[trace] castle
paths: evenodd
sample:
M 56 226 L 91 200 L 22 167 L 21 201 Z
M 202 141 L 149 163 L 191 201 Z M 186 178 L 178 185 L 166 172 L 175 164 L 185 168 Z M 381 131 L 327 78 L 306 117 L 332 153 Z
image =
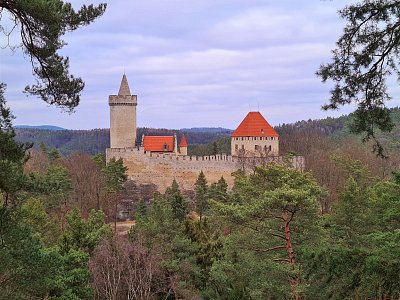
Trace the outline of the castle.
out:
M 245 167 L 246 164 L 263 164 L 271 162 L 283 162 L 283 157 L 279 155 L 279 135 L 270 125 L 259 112 L 249 112 L 231 136 L 231 155 L 223 154 L 199 157 L 187 155 L 188 144 L 183 134 L 178 147 L 177 136 L 142 136 L 139 143 L 136 133 L 136 117 L 137 95 L 131 94 L 126 76 L 124 73 L 118 95 L 109 95 L 110 119 L 110 148 L 106 149 L 106 160 L 123 158 L 124 165 L 128 168 L 128 177 L 140 184 L 155 184 L 160 191 L 164 191 L 171 183 L 174 178 L 184 189 L 192 189 L 200 171 L 204 172 L 208 182 L 216 182 L 223 176 L 231 187 L 233 183 L 232 172 Z M 300 156 L 291 157 L 293 166 L 300 169 L 304 170 L 304 157 Z

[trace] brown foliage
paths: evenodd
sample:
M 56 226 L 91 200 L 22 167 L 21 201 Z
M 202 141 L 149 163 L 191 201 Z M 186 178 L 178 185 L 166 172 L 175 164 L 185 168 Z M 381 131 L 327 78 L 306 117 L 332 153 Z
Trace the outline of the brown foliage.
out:
M 139 238 L 132 243 L 125 238 L 116 236 L 112 238 L 102 241 L 94 251 L 89 263 L 89 267 L 92 274 L 92 280 L 96 295 L 96 299 L 105 299 L 109 300 L 126 299 L 154 299 L 157 292 L 157 287 L 155 283 L 161 272 L 160 261 L 156 255 L 145 247 L 141 238 Z
M 104 177 L 100 168 L 89 155 L 82 153 L 74 153 L 66 159 L 65 164 L 69 171 L 73 185 L 73 192 L 71 196 L 70 204 L 75 207 L 79 208 L 83 216 L 87 216 L 92 209 L 99 210 L 103 210 L 109 218 L 109 211 L 110 211 L 108 198 L 103 188 L 104 186 Z

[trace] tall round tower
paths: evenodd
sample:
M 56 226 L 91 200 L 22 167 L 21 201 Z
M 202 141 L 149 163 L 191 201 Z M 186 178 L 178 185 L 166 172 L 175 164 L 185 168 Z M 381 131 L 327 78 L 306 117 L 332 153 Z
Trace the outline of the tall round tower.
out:
M 109 95 L 110 117 L 110 148 L 134 148 L 136 139 L 136 117 L 137 95 L 131 95 L 131 94 L 126 76 L 124 73 L 121 83 L 118 95 Z

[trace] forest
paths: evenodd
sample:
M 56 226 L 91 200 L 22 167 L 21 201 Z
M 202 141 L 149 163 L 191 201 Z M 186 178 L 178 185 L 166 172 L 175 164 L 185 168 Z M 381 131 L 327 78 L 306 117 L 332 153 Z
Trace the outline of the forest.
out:
M 223 177 L 217 182 L 208 182 L 201 172 L 192 191 L 182 191 L 176 181 L 161 195 L 154 186 L 139 186 L 127 179 L 122 161 L 113 160 L 106 164 L 103 153 L 94 155 L 80 151 L 65 155 L 43 143 L 33 150 L 30 144 L 14 141 L 14 130 L 0 132 L 2 146 L 0 189 L 3 195 L 0 218 L 1 255 L 0 260 L 0 299 L 398 299 L 400 295 L 400 197 L 400 159 L 398 149 L 399 108 L 392 109 L 396 126 L 393 132 L 380 135 L 388 157 L 382 158 L 371 152 L 371 145 L 362 143 L 359 137 L 349 133 L 346 128 L 347 117 L 314 121 L 310 120 L 276 127 L 280 134 L 281 154 L 288 156 L 298 153 L 306 157 L 306 172 L 302 173 L 288 165 L 249 166 L 234 173 L 235 185 L 229 189 Z M 118 206 L 128 199 L 133 200 L 134 208 L 129 217 L 135 222 L 126 236 L 114 230 Z M 204 146 L 205 151 L 215 151 L 228 138 L 217 138 Z
M 390 76 L 400 77 L 398 66 L 400 33 L 399 0 L 382 1 L 355 1 L 338 12 L 347 23 L 332 55 L 332 62 L 321 65 L 317 73 L 323 82 L 334 81 L 330 100 L 322 109 L 334 109 L 347 104 L 356 104 L 356 110 L 349 116 L 284 124 L 276 128 L 280 135 L 280 151 L 286 158 L 283 163 L 254 166 L 245 164 L 233 174 L 235 181 L 230 188 L 222 176 L 217 182 L 208 182 L 201 171 L 191 191 L 183 191 L 174 179 L 164 193 L 157 192 L 156 186 L 139 186 L 127 176 L 122 160 L 105 161 L 104 150 L 108 145 L 107 130 L 53 132 L 13 128 L 13 116 L 4 99 L 5 83 L 0 84 L 0 299 L 110 299 L 225 299 L 316 300 L 320 299 L 385 300 L 400 299 L 400 109 L 385 106 L 390 97 L 385 80 Z M 85 81 L 69 73 L 69 59 L 59 54 L 65 43 L 63 35 L 91 23 L 105 12 L 107 4 L 86 5 L 75 11 L 70 3 L 58 0 L 0 1 L 0 17 L 7 12 L 21 37 L 20 46 L 31 63 L 35 84 L 26 86 L 25 92 L 38 97 L 47 103 L 72 111 L 79 103 Z M 196 130 L 186 131 L 191 155 L 229 153 L 229 130 Z M 128 232 L 117 231 L 117 209 L 128 200 L 135 204 L 129 216 L 134 221 Z M 303 173 L 286 162 L 294 155 L 304 155 L 307 169 Z M 142 128 L 138 134 L 172 134 L 173 130 Z M 7 38 L 12 33 L 0 27 Z

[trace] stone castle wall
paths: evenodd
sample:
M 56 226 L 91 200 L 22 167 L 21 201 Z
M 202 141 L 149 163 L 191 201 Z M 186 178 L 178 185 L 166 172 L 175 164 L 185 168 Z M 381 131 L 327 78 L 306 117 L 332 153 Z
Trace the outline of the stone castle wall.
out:
M 252 153 L 257 156 L 260 152 L 263 153 L 267 153 L 272 156 L 277 156 L 279 152 L 279 137 L 231 137 L 231 154 L 240 153 L 241 148 L 247 152 Z M 257 144 L 258 149 L 254 148 Z
M 160 192 L 164 192 L 166 188 L 170 186 L 173 180 L 176 179 L 182 189 L 193 189 L 195 183 L 200 172 L 203 171 L 209 183 L 217 182 L 223 176 L 231 188 L 233 184 L 233 177 L 231 173 L 241 168 L 244 163 L 243 159 L 226 155 L 204 156 L 200 157 L 194 156 L 184 156 L 172 154 L 160 154 L 144 152 L 142 148 L 110 148 L 106 150 L 106 157 L 108 162 L 112 158 L 122 158 L 126 167 L 129 178 L 135 181 L 139 184 L 153 184 L 157 185 Z M 272 156 L 250 163 L 257 164 L 272 162 L 283 163 L 283 156 Z M 293 166 L 302 170 L 304 169 L 304 157 L 300 156 L 292 157 L 292 162 Z

